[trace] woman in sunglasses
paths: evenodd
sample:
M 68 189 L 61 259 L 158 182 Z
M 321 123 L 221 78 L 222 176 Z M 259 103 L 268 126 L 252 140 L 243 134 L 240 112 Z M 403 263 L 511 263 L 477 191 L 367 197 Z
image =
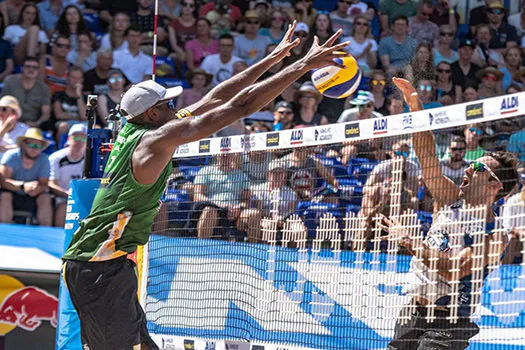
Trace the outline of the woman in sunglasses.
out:
M 386 100 L 385 95 L 386 79 L 386 75 L 384 71 L 380 69 L 374 69 L 372 72 L 369 83 L 369 89 L 373 96 L 374 100 L 375 111 L 380 113 L 384 115 L 388 115 L 390 114 L 388 110 L 385 102 Z
M 445 96 L 449 96 L 453 104 L 454 103 L 462 103 L 462 95 L 461 86 L 453 84 L 451 72 L 451 64 L 445 61 L 442 61 L 438 63 L 436 70 L 437 73 L 436 86 L 437 99 L 440 100 Z
M 454 39 L 456 32 L 455 28 L 449 25 L 441 25 L 439 28 L 440 32 L 436 47 L 433 48 L 434 59 L 434 63 L 436 66 L 440 62 L 444 61 L 450 63 L 450 64 L 456 62 L 458 59 L 458 55 L 457 51 L 451 49 L 451 44 Z
M 370 21 L 363 15 L 359 15 L 355 17 L 350 36 L 342 40 L 351 42 L 345 50 L 354 56 L 363 72 L 363 74 L 367 75 L 371 69 L 375 68 L 377 63 L 377 57 L 378 45 L 371 35 L 371 30 Z
M 480 99 L 482 99 L 497 96 L 501 94 L 501 81 L 503 77 L 503 73 L 498 69 L 494 67 L 485 67 L 485 68 L 477 72 L 476 76 L 480 84 L 478 91 L 478 95 Z
M 262 28 L 258 31 L 260 35 L 269 37 L 274 45 L 276 45 L 281 41 L 283 37 L 285 32 L 284 30 L 286 22 L 286 17 L 284 12 L 276 9 L 274 9 L 271 14 L 270 19 L 270 23 L 268 28 Z
M 107 122 L 106 119 L 110 111 L 116 108 L 117 105 L 120 104 L 126 82 L 125 78 L 120 70 L 115 69 L 108 72 L 108 79 L 107 84 L 109 88 L 109 92 L 100 95 L 98 100 L 97 109 L 97 123 L 100 123 L 101 126 L 107 126 Z

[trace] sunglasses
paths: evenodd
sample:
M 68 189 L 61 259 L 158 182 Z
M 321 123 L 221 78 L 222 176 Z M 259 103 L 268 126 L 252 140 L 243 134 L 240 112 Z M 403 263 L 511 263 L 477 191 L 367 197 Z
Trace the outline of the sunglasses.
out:
M 85 136 L 73 136 L 73 140 L 77 142 L 85 142 L 87 141 L 87 137 Z
M 9 107 L 0 107 L 0 111 L 3 112 L 10 112 L 13 110 Z
M 408 157 L 408 153 L 403 151 L 404 152 L 398 151 L 394 151 L 394 155 L 399 156 Z
M 453 37 L 455 34 L 456 33 L 446 32 L 440 32 L 441 37 L 442 36 Z
M 451 70 L 449 69 L 444 69 L 438 68 L 437 71 L 439 73 L 451 73 Z
M 256 25 L 259 24 L 259 21 L 248 21 L 245 23 L 250 24 Z
M 431 92 L 432 90 L 432 86 L 430 85 L 420 84 L 419 86 L 419 90 L 424 91 Z
M 35 65 L 24 65 L 22 66 L 26 69 L 33 70 L 38 70 L 39 68 L 39 66 Z
M 182 7 L 186 7 L 193 8 L 195 7 L 195 4 L 186 3 L 182 3 Z
M 281 16 L 282 17 L 272 17 L 271 20 L 273 20 L 284 21 L 285 19 L 285 18 Z
M 504 13 L 504 10 L 502 9 L 489 9 L 488 12 L 494 14 L 499 15 Z
M 482 130 L 478 128 L 473 127 L 469 128 L 469 130 L 470 132 L 475 133 L 478 135 L 482 135 Z
M 43 149 L 43 145 L 39 143 L 30 142 L 26 142 L 26 144 L 29 148 L 33 149 L 37 149 L 39 150 Z
M 363 105 L 358 105 L 359 108 L 366 108 L 370 109 L 374 107 L 374 104 L 372 103 L 368 103 Z
M 283 115 L 292 115 L 293 113 L 293 111 L 277 111 L 278 114 Z
M 494 180 L 501 183 L 501 181 L 498 177 L 485 163 L 478 161 L 474 161 L 470 163 L 470 165 L 475 172 L 483 172 L 487 171 L 491 176 Z
M 109 83 L 113 84 L 117 82 L 122 82 L 124 80 L 123 77 L 119 77 L 115 78 L 113 77 L 109 79 Z
M 498 80 L 496 76 L 491 74 L 487 74 L 486 76 L 485 74 L 485 79 L 487 80 L 496 82 Z
M 364 26 L 368 27 L 370 25 L 366 22 L 356 22 L 355 24 L 360 26 Z
M 66 44 L 58 44 L 57 42 L 56 47 L 59 48 L 70 48 L 71 46 L 72 45 Z
M 373 83 L 371 84 L 375 86 L 380 85 L 385 86 L 386 84 L 386 80 L 378 80 L 374 79 L 371 82 Z
M 450 149 L 452 150 L 450 151 L 459 152 L 465 151 L 465 148 L 459 148 L 455 147 Z
M 171 99 L 173 100 L 169 100 L 167 103 L 168 106 L 171 111 L 177 111 L 177 109 L 176 105 L 175 100 Z
M 308 37 L 308 34 L 303 32 L 304 33 L 298 33 L 297 36 L 299 37 L 304 38 Z

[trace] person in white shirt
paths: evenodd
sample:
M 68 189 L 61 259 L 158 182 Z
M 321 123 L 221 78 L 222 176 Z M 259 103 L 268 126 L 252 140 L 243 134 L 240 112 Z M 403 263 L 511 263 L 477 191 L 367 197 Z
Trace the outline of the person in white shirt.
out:
M 114 52 L 114 59 L 113 68 L 120 69 L 131 83 L 135 84 L 147 79 L 152 73 L 152 66 L 153 62 L 152 57 L 145 54 L 140 51 L 141 35 L 141 28 L 137 25 L 131 25 L 126 31 L 126 38 L 128 42 L 129 48 Z
M 113 16 L 110 32 L 104 35 L 101 40 L 99 49 L 110 49 L 116 51 L 124 50 L 128 48 L 128 43 L 125 37 L 126 31 L 130 25 L 130 18 L 128 14 L 123 12 L 119 12 Z
M 330 17 L 332 21 L 333 30 L 336 31 L 339 29 L 343 29 L 343 36 L 350 36 L 352 27 L 353 19 L 348 12 L 349 9 L 352 4 L 352 0 L 339 0 L 337 4 L 337 9 L 330 13 Z
M 70 181 L 74 179 L 81 179 L 84 165 L 84 152 L 86 147 L 87 135 L 87 127 L 83 124 L 75 124 L 69 130 L 67 143 L 68 147 L 59 150 L 55 152 L 49 157 L 50 169 L 49 187 L 51 191 L 55 196 L 55 211 L 54 226 L 60 227 L 64 227 L 65 220 L 67 199 L 70 187 Z
M 0 100 L 0 159 L 7 150 L 18 147 L 16 143 L 17 137 L 24 136 L 29 126 L 23 123 L 17 121 L 21 114 L 21 109 L 18 101 L 14 96 L 5 95 Z
M 215 86 L 233 76 L 233 70 L 234 64 L 242 60 L 241 58 L 232 55 L 234 47 L 234 37 L 230 34 L 224 34 L 219 37 L 219 53 L 206 56 L 200 67 L 213 76 L 212 85 Z

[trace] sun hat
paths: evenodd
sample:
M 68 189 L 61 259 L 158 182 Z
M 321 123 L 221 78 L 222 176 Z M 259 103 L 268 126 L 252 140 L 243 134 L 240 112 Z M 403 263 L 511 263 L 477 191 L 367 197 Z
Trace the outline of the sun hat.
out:
M 201 68 L 197 68 L 193 70 L 187 72 L 185 76 L 187 82 L 191 84 L 191 81 L 195 75 L 199 74 L 204 75 L 206 79 L 206 83 L 205 86 L 207 86 L 211 83 L 213 76 Z
M 30 128 L 25 132 L 24 136 L 18 136 L 16 140 L 16 144 L 20 147 L 22 142 L 29 139 L 30 140 L 34 140 L 43 142 L 45 144 L 43 148 L 44 150 L 51 143 L 43 137 L 42 131 L 38 128 Z
M 300 97 L 305 93 L 310 93 L 314 94 L 316 99 L 317 103 L 320 103 L 323 97 L 311 82 L 307 81 L 301 85 L 299 89 L 295 94 L 295 100 L 299 100 Z
M 491 66 L 488 66 L 480 70 L 476 73 L 476 76 L 478 80 L 482 80 L 487 74 L 492 74 L 496 76 L 498 80 L 498 81 L 502 79 L 504 75 L 500 70 L 496 68 Z
M 9 95 L 4 95 L 0 100 L 0 107 L 8 107 L 14 110 L 18 118 L 19 117 L 20 117 L 22 111 L 17 98 L 14 97 Z
M 354 105 L 364 105 L 370 102 L 375 102 L 375 99 L 372 93 L 368 91 L 360 90 L 356 98 L 352 99 L 350 103 Z

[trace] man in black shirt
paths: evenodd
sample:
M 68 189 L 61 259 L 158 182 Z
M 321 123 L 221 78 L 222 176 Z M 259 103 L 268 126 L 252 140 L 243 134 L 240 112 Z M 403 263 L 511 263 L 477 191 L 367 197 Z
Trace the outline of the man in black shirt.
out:
M 142 28 L 142 36 L 141 45 L 153 44 L 154 21 L 153 4 L 153 0 L 137 0 L 138 10 L 130 15 L 130 22 L 133 24 L 139 24 Z M 160 15 L 158 19 L 158 25 L 157 36 L 158 43 L 163 43 L 166 38 L 166 32 L 163 27 L 163 19 Z
M 111 50 L 107 49 L 102 49 L 97 51 L 96 67 L 84 73 L 84 94 L 95 94 L 97 95 L 107 93 L 109 90 L 107 84 L 109 70 L 110 70 L 113 64 L 113 54 Z
M 475 64 L 471 62 L 472 57 L 475 47 L 476 47 L 473 41 L 469 39 L 463 39 L 460 43 L 458 52 L 459 56 L 458 61 L 451 64 L 451 72 L 452 78 L 454 85 L 460 85 L 463 91 L 467 85 L 477 84 L 477 79 L 476 74 L 481 68 Z
M 500 1 L 497 2 L 491 2 L 488 7 L 487 12 L 490 27 L 493 35 L 490 41 L 489 48 L 494 49 L 504 49 L 511 46 L 519 46 L 520 39 L 518 35 L 515 27 L 502 21 L 505 15 L 505 9 Z
M 121 12 L 127 13 L 129 16 L 137 11 L 137 2 L 128 0 L 126 1 L 118 1 L 104 0 L 101 4 L 100 18 L 105 26 L 107 26 L 112 23 L 112 19 L 115 14 Z

